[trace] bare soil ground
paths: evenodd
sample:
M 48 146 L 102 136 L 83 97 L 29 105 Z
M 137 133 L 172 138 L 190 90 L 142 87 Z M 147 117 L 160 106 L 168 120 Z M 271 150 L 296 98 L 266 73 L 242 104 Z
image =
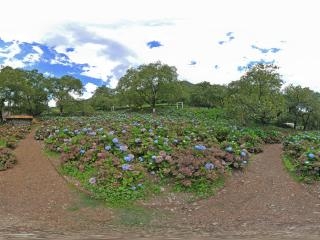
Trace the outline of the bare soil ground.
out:
M 21 141 L 15 151 L 19 163 L 12 169 L 0 172 L 0 239 L 258 239 L 262 240 L 273 239 L 320 239 L 320 190 L 319 185 L 308 186 L 294 181 L 285 170 L 281 162 L 282 145 L 265 145 L 263 154 L 256 155 L 245 171 L 236 173 L 227 180 L 225 187 L 214 196 L 208 199 L 196 201 L 188 201 L 188 194 L 171 194 L 164 191 L 162 195 L 145 202 L 140 203 L 140 207 L 135 207 L 123 209 L 111 209 L 79 192 L 60 176 L 50 160 L 44 154 L 40 143 L 33 140 L 34 131 Z

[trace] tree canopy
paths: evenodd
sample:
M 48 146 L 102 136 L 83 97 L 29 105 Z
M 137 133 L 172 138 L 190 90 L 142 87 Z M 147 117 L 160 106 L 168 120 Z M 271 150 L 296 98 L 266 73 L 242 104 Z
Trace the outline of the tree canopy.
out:
M 240 120 L 244 123 L 251 120 L 264 124 L 274 121 L 283 113 L 285 107 L 284 100 L 281 90 L 283 83 L 282 79 L 277 71 L 278 67 L 271 65 L 259 64 L 250 69 L 237 81 L 231 82 L 228 86 L 228 110 Z
M 160 62 L 155 62 L 157 63 L 143 64 L 136 68 L 132 68 L 128 69 L 125 75 L 121 78 L 118 83 L 117 89 L 123 97 L 127 99 L 127 104 L 131 104 L 135 105 L 140 106 L 144 103 L 150 104 L 150 106 L 154 109 L 157 103 L 160 99 L 165 100 L 166 96 L 168 96 L 170 92 L 174 90 L 174 84 L 178 83 L 177 75 L 177 71 L 175 67 L 164 64 Z

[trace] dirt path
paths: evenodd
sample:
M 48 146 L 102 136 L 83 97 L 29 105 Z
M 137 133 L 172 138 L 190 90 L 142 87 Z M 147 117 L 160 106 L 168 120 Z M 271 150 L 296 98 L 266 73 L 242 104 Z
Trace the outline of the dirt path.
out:
M 151 206 L 153 214 L 148 222 L 144 222 L 145 228 L 138 228 L 127 230 L 114 225 L 114 213 L 109 209 L 83 198 L 65 182 L 42 152 L 40 143 L 34 140 L 32 132 L 27 138 L 21 141 L 15 152 L 19 162 L 14 168 L 7 171 L 0 172 L 0 239 L 138 239 L 163 239 L 163 235 L 176 239 L 274 239 L 319 239 L 320 233 L 320 201 L 315 189 L 310 190 L 301 184 L 294 182 L 283 168 L 280 157 L 282 152 L 281 145 L 266 145 L 263 153 L 256 156 L 245 172 L 236 174 L 228 180 L 225 187 L 212 198 L 192 203 L 174 201 L 174 196 L 155 199 L 146 205 Z M 143 221 L 150 212 L 146 211 L 141 217 Z M 130 218 L 129 213 L 122 218 L 126 220 Z M 159 211 L 166 217 L 160 218 Z M 135 220 L 140 217 L 132 216 Z

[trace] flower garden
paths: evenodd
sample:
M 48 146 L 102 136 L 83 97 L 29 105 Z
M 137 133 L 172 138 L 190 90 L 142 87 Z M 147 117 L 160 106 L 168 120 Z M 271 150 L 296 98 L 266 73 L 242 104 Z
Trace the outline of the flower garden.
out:
M 120 203 L 147 197 L 151 194 L 159 192 L 161 185 L 169 186 L 173 190 L 192 192 L 199 196 L 207 196 L 212 194 L 218 186 L 223 185 L 223 179 L 234 170 L 240 170 L 246 167 L 250 160 L 250 154 L 261 152 L 263 143 L 279 143 L 282 139 L 282 135 L 277 130 L 265 130 L 249 128 L 240 128 L 206 116 L 206 113 L 194 111 L 183 112 L 183 111 L 167 113 L 165 117 L 148 114 L 114 112 L 94 117 L 87 117 L 53 118 L 42 120 L 42 126 L 36 131 L 35 139 L 44 141 L 46 149 L 59 154 L 62 173 L 78 180 L 84 188 L 92 193 L 96 198 L 103 199 L 110 203 Z
M 17 146 L 18 141 L 24 138 L 29 133 L 31 128 L 28 126 L 14 126 L 6 124 L 2 125 L 0 125 L 0 171 L 3 170 L 13 167 L 16 162 L 16 158 L 13 153 L 13 149 Z
M 299 181 L 310 182 L 316 180 L 320 180 L 320 132 L 304 132 L 293 135 L 286 138 L 283 144 L 285 153 L 284 162 L 287 168 Z

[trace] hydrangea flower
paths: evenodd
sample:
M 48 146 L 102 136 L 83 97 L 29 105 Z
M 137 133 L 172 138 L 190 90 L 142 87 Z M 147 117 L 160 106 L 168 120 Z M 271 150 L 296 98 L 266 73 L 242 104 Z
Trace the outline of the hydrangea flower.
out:
M 118 138 L 113 138 L 112 141 L 114 144 L 120 143 L 119 142 Z
M 83 150 L 82 148 L 80 151 L 80 154 L 84 154 L 85 152 L 84 148 Z
M 139 158 L 138 158 L 140 162 L 143 162 L 144 160 L 144 158 L 140 156 Z
M 123 164 L 121 167 L 123 171 L 126 171 L 131 170 L 131 165 L 129 164 Z
M 212 170 L 216 167 L 215 166 L 213 163 L 209 162 L 205 164 L 205 169 L 208 170 Z
M 136 186 L 131 186 L 131 190 L 135 191 L 137 189 Z
M 153 143 L 158 144 L 158 140 L 157 139 L 153 141 L 155 142 Z
M 108 146 L 105 146 L 105 150 L 107 151 L 111 150 L 111 146 L 110 145 L 106 145 Z
M 142 142 L 140 138 L 136 138 L 135 140 L 135 144 L 136 142 L 137 144 Z
M 96 184 L 96 178 L 95 177 L 91 177 L 89 180 L 89 183 L 92 184 Z
M 195 148 L 197 150 L 201 151 L 206 150 L 206 147 L 203 145 L 195 145 L 194 149 Z
M 225 148 L 225 151 L 231 153 L 233 152 L 233 148 L 230 146 L 229 146 Z
M 246 157 L 247 155 L 246 151 L 242 150 L 240 153 L 241 158 L 242 157 Z
M 313 159 L 315 158 L 315 155 L 313 153 L 309 153 L 308 156 L 308 158 Z
M 123 151 L 124 152 L 128 150 L 128 146 L 124 145 L 120 145 L 119 147 L 120 151 Z
M 134 159 L 134 155 L 132 154 L 128 154 L 128 155 L 124 157 L 124 159 L 126 162 L 130 162 Z

